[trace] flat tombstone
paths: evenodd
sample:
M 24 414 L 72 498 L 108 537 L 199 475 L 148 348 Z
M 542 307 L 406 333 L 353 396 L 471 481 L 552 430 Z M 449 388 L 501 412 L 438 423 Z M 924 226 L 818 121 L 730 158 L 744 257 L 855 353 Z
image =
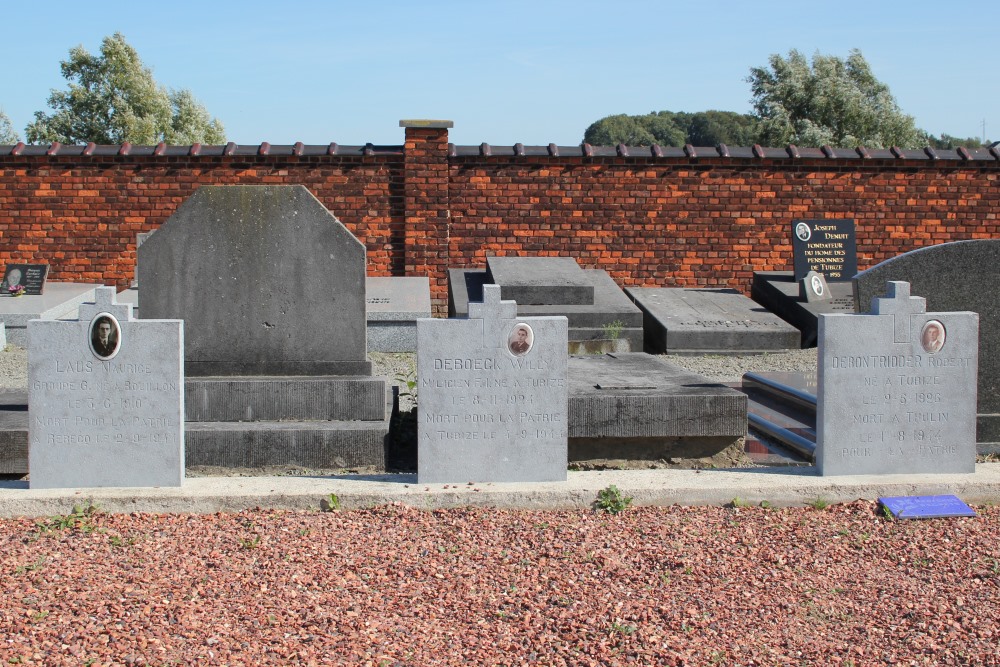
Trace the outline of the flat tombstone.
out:
M 132 320 L 130 306 L 116 303 L 114 289 L 101 287 L 96 290 L 96 303 L 81 305 L 77 321 L 52 321 L 34 320 L 29 323 L 29 467 L 31 488 L 180 486 L 184 480 L 183 375 L 182 361 L 183 329 L 180 320 Z
M 501 286 L 502 299 L 515 301 L 520 305 L 548 305 L 555 304 L 578 305 L 594 305 L 594 286 L 587 278 L 575 259 L 567 257 L 487 257 L 487 281 Z
M 850 281 L 857 272 L 857 259 L 854 219 L 840 219 L 838 220 L 793 220 L 792 225 L 793 259 L 794 265 L 794 280 L 799 281 L 811 271 L 822 273 L 828 281 L 835 282 Z
M 417 325 L 418 347 L 419 424 L 418 433 L 418 479 L 420 483 L 515 482 L 565 481 L 567 465 L 567 350 L 568 322 L 564 316 L 518 318 L 514 301 L 501 301 L 499 286 L 485 285 L 483 291 L 484 303 L 470 303 L 469 319 L 419 319 Z
M 976 449 L 976 379 L 978 367 L 978 314 L 967 312 L 925 312 L 925 299 L 910 296 L 908 282 L 889 282 L 888 297 L 876 299 L 872 314 L 842 315 L 820 315 L 816 462 L 821 475 L 915 473 L 974 473 Z
M 185 201 L 155 234 L 148 236 L 137 251 L 142 318 L 173 318 L 185 320 L 185 361 L 187 375 L 248 375 L 371 374 L 366 354 L 365 275 L 366 248 L 303 186 L 205 186 Z

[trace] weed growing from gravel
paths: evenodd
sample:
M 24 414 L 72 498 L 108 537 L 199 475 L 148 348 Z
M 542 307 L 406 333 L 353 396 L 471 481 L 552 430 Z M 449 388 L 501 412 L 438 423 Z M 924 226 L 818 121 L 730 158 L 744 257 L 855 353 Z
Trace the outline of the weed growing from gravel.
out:
M 638 628 L 634 625 L 622 623 L 616 620 L 611 622 L 610 634 L 618 633 L 624 635 L 632 635 Z
M 824 510 L 829 507 L 829 502 L 824 499 L 820 497 L 818 497 L 807 503 L 808 506 L 816 510 Z
M 249 550 L 254 549 L 258 547 L 260 542 L 260 535 L 256 535 L 252 538 L 243 538 L 239 540 L 239 545 L 241 549 Z
M 746 508 L 751 506 L 751 503 L 737 496 L 733 498 L 730 502 L 730 507 L 735 508 Z
M 323 509 L 330 512 L 337 511 L 341 509 L 341 503 L 339 497 L 334 493 L 330 493 L 328 497 L 323 501 Z
M 615 484 L 599 491 L 594 506 L 594 510 L 611 514 L 617 514 L 625 511 L 631 505 L 633 498 L 629 496 L 624 496 Z
M 27 565 L 17 566 L 13 572 L 17 575 L 23 574 L 26 572 L 30 572 L 38 570 L 44 566 L 46 559 L 43 555 L 33 563 Z
M 100 512 L 100 508 L 90 501 L 86 506 L 74 505 L 71 513 L 66 515 L 59 515 L 51 517 L 46 521 L 36 521 L 40 533 L 46 533 L 54 531 L 75 530 L 85 533 L 90 533 L 97 529 L 93 522 L 93 517 Z

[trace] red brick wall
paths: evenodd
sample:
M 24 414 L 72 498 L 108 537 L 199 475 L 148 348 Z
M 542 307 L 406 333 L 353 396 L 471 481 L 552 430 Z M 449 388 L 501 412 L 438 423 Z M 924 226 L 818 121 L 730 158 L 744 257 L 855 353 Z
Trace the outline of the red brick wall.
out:
M 105 156 L 17 155 L 16 150 L 0 149 L 0 262 L 49 262 L 52 279 L 127 285 L 133 276 L 136 233 L 157 228 L 197 186 L 211 184 L 304 184 L 366 244 L 371 275 L 430 275 L 437 313 L 445 310 L 446 268 L 483 266 L 488 254 L 573 256 L 585 267 L 606 269 L 621 285 L 726 286 L 748 291 L 753 271 L 791 269 L 790 223 L 793 219 L 854 218 L 857 224 L 859 270 L 914 248 L 954 240 L 1000 237 L 1000 158 L 980 150 L 974 159 L 924 159 L 894 158 L 885 151 L 876 159 L 771 157 L 773 148 L 762 157 L 651 157 L 648 149 L 639 157 L 583 157 L 578 147 L 573 155 L 515 155 L 491 156 L 449 146 L 447 128 L 406 127 L 405 146 L 366 155 Z

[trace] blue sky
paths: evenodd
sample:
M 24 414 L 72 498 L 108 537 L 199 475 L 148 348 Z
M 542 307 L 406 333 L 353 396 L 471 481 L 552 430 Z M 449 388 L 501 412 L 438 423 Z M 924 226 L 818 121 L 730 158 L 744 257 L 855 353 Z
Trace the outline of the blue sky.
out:
M 36 110 L 45 110 L 49 89 L 66 87 L 58 66 L 75 44 L 97 53 L 102 37 L 122 31 L 162 86 L 189 89 L 225 126 L 229 140 L 245 144 L 403 143 L 400 118 L 437 118 L 455 121 L 450 137 L 455 144 L 579 144 L 588 124 L 609 114 L 708 110 L 750 111 L 749 68 L 766 64 L 769 54 L 796 50 L 847 57 L 850 48 L 860 48 L 878 78 L 889 85 L 899 104 L 925 130 L 965 137 L 985 134 L 989 140 L 1000 139 L 1000 56 L 996 50 L 1000 5 L 996 0 L 938 2 L 766 0 L 631 1 L 599 2 L 584 0 L 295 2 L 206 0 L 77 2 L 51 1 L 5 5 L 0 55 L 5 63 L 0 104 L 21 136 Z

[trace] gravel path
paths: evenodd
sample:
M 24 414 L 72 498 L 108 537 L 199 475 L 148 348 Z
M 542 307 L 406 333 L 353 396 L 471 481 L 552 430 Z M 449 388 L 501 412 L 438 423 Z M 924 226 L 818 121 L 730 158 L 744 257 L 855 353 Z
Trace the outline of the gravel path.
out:
M 997 665 L 1000 614 L 1000 508 L 980 507 L 980 518 L 899 522 L 884 519 L 871 502 L 825 508 L 633 508 L 614 516 L 585 511 L 551 512 L 470 509 L 427 511 L 392 505 L 364 511 L 323 513 L 258 511 L 210 515 L 80 515 L 47 522 L 45 527 L 29 520 L 0 520 L 0 652 L 6 664 L 69 665 L 637 665 Z

